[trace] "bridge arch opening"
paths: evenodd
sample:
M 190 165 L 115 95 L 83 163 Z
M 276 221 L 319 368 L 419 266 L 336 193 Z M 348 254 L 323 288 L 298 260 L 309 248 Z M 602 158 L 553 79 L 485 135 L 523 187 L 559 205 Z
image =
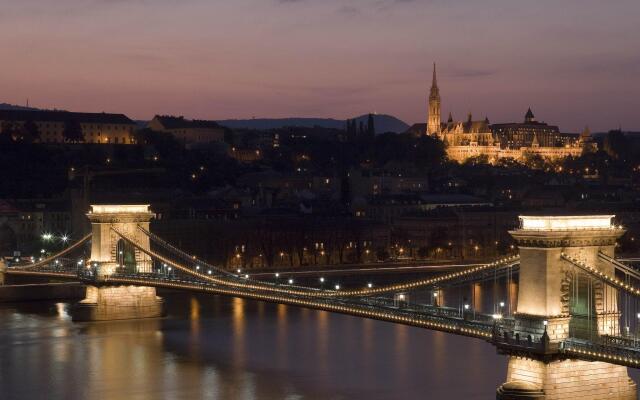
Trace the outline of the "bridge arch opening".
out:
M 127 273 L 133 273 L 137 272 L 137 264 L 136 260 L 135 247 L 130 243 L 121 238 L 118 241 L 116 245 L 116 256 L 117 262 L 121 269 L 123 271 Z

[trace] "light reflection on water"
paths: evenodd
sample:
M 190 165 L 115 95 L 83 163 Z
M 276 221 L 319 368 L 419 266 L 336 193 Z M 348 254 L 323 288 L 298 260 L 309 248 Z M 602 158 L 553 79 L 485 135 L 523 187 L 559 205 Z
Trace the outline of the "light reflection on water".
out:
M 64 317 L 66 307 L 57 303 L 33 303 L 18 305 L 0 305 L 0 399 L 47 399 L 248 399 L 491 399 L 506 373 L 506 357 L 497 355 L 492 346 L 481 341 L 405 326 L 324 312 L 230 298 L 164 293 L 169 315 L 163 319 L 77 324 Z

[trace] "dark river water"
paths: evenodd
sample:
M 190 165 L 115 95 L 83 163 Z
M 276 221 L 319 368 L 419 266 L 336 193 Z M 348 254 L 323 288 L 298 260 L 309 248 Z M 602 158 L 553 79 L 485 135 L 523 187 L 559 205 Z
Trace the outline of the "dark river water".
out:
M 324 399 L 495 399 L 495 388 L 505 380 L 507 358 L 497 354 L 492 346 L 481 341 L 407 326 L 287 306 L 224 297 L 163 292 L 169 315 L 164 319 L 93 323 L 72 323 L 67 313 L 69 303 L 42 302 L 0 305 L 0 399 Z

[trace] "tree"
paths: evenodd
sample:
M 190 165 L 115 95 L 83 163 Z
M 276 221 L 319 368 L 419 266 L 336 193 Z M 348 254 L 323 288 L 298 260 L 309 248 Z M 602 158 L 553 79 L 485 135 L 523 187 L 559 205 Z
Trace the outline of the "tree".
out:
M 64 140 L 70 142 L 80 142 L 84 141 L 84 137 L 80 123 L 74 119 L 69 119 L 65 121 L 63 133 Z
M 368 123 L 367 132 L 371 137 L 375 136 L 375 127 L 374 118 L 372 114 L 369 114 L 368 117 Z
M 22 128 L 22 136 L 24 141 L 30 142 L 37 141 L 40 137 L 40 132 L 38 126 L 31 120 L 27 120 L 24 124 Z
M 13 137 L 14 131 L 15 131 L 14 126 L 11 122 L 5 121 L 0 128 L 0 138 L 3 143 L 8 143 L 13 141 Z

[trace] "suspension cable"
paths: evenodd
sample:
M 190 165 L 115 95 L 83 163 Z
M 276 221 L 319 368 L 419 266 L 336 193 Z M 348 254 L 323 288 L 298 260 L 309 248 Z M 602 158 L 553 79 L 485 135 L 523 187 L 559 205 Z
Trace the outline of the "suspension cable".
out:
M 45 265 L 56 259 L 61 257 L 71 252 L 86 242 L 92 237 L 91 232 L 78 241 L 68 247 L 57 253 L 37 262 L 24 266 L 11 267 L 17 269 L 28 269 L 37 268 L 41 266 Z
M 480 272 L 493 267 L 495 263 L 486 264 L 458 272 L 445 274 L 437 277 L 400 284 L 396 284 L 382 287 L 355 290 L 335 291 L 321 291 L 315 288 L 301 287 L 286 289 L 271 283 L 257 281 L 250 279 L 245 279 L 241 282 L 227 278 L 221 278 L 203 274 L 195 271 L 183 265 L 142 247 L 138 243 L 117 230 L 114 226 L 110 226 L 112 230 L 121 237 L 149 256 L 160 260 L 165 263 L 170 264 L 176 268 L 190 275 L 212 282 L 222 285 L 226 285 L 255 290 L 265 290 L 290 294 L 315 297 L 337 297 L 360 296 L 376 294 L 412 289 L 424 286 L 433 285 L 463 277 Z M 510 264 L 518 263 L 519 257 L 515 256 L 499 262 L 506 268 Z
M 197 260 L 195 257 L 172 245 L 158 236 L 138 225 L 137 228 L 156 243 L 162 246 L 166 249 L 187 259 L 191 261 L 197 261 L 197 263 L 207 268 L 222 274 L 233 276 L 234 274 L 219 267 L 210 264 L 201 260 Z

